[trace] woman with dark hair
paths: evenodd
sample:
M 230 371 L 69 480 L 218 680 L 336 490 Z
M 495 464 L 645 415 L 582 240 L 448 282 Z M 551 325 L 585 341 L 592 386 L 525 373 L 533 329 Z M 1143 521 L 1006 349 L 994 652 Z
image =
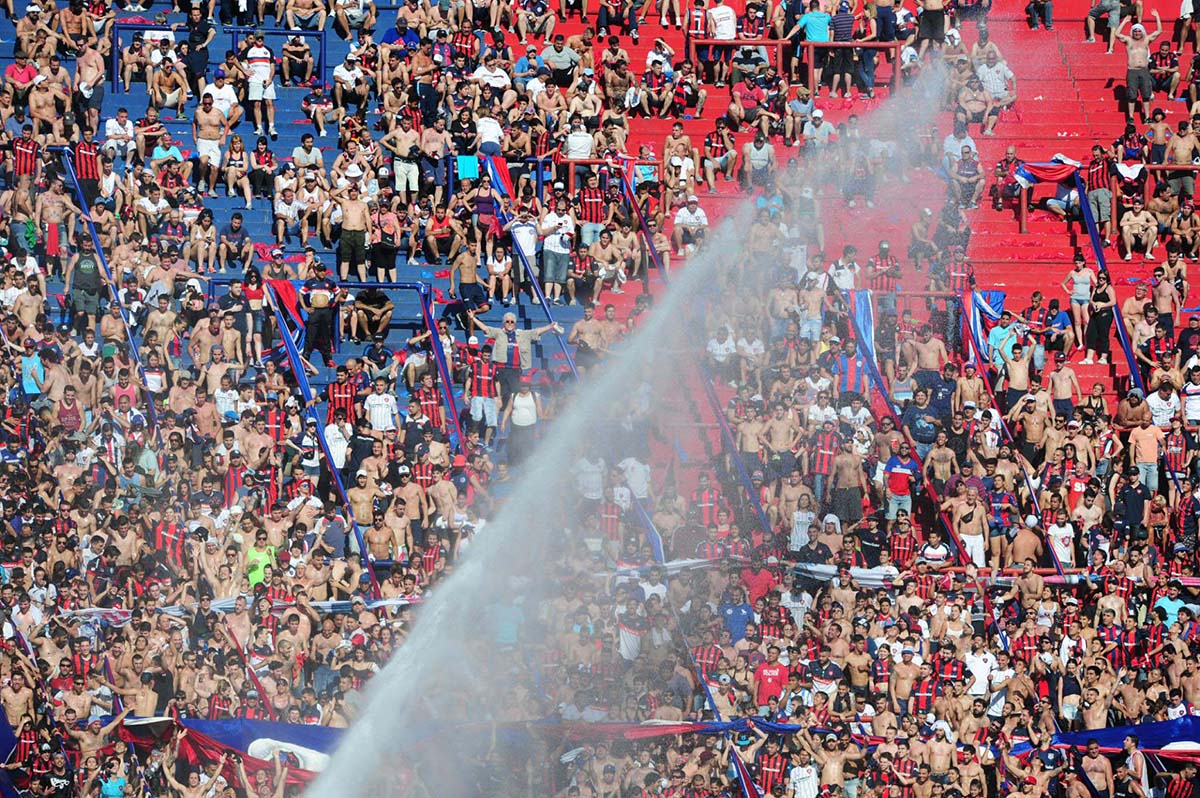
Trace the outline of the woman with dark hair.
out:
M 249 180 L 253 196 L 272 199 L 274 178 L 278 165 L 275 155 L 269 148 L 268 139 L 264 136 L 260 136 L 257 140 L 255 149 L 249 155 Z
M 1110 282 L 1107 272 L 1099 272 L 1091 294 L 1091 312 L 1085 334 L 1086 357 L 1081 361 L 1084 365 L 1096 362 L 1107 364 L 1110 351 L 1110 335 L 1114 316 L 1115 294 Z

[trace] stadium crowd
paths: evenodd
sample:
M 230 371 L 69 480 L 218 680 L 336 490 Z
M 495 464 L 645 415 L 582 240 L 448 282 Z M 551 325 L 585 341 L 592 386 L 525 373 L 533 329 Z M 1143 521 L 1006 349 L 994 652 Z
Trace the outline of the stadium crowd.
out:
M 993 134 L 1017 88 L 983 21 L 989 3 L 853 4 L 628 3 L 600 0 L 595 23 L 570 36 L 555 31 L 587 3 L 405 3 L 393 14 L 366 1 L 184 4 L 117 47 L 118 76 L 109 75 L 115 8 L 76 1 L 25 7 L 0 93 L 3 154 L 3 384 L 4 652 L 0 703 L 19 742 L 4 768 L 29 795 L 281 796 L 300 792 L 295 762 L 204 756 L 178 730 L 156 742 L 130 732 L 126 717 L 275 720 L 340 728 L 354 722 L 354 698 L 405 639 L 424 595 L 447 577 L 503 501 L 569 391 L 535 360 L 538 338 L 565 335 L 583 372 L 596 368 L 652 306 L 648 292 L 620 319 L 615 297 L 706 245 L 711 221 L 701 201 L 736 179 L 757 205 L 745 253 L 731 268 L 729 302 L 709 308 L 705 364 L 726 394 L 731 440 L 687 491 L 662 482 L 642 433 L 573 463 L 580 519 L 551 558 L 561 594 L 537 621 L 545 679 L 535 715 L 622 723 L 754 717 L 803 729 L 563 745 L 536 791 L 581 797 L 733 795 L 742 779 L 787 798 L 937 798 L 1098 796 L 1191 798 L 1195 768 L 1157 780 L 1133 737 L 1122 755 L 1051 748 L 1051 734 L 1180 717 L 1197 704 L 1195 442 L 1183 428 L 1200 418 L 1196 322 L 1176 332 L 1183 253 L 1174 253 L 1147 303 L 1121 310 L 1136 323 L 1151 394 L 1110 407 L 1101 389 L 1085 397 L 1066 359 L 1079 344 L 1107 357 L 1113 291 L 1082 262 L 1059 297 L 1004 318 L 990 333 L 991 361 L 962 364 L 953 308 L 899 308 L 899 283 L 958 293 L 971 284 L 966 216 L 991 187 L 1003 202 L 1010 174 L 989 187 L 968 130 Z M 955 120 L 940 152 L 933 134 L 901 142 L 825 118 L 822 99 L 875 91 L 874 49 L 816 49 L 812 86 L 796 46 L 774 65 L 761 39 L 900 43 L 901 96 L 928 99 L 920 74 L 946 74 L 935 98 Z M 877 188 L 909 166 L 943 170 L 948 201 L 914 216 L 905 254 L 865 239 L 826 257 L 822 203 L 874 206 Z M 391 346 L 397 307 L 385 289 L 345 290 L 346 279 L 394 281 L 410 263 L 445 267 L 444 314 L 433 330 Z M 278 51 L 253 32 L 227 53 L 209 52 L 219 25 L 263 23 L 298 31 L 329 28 L 353 44 L 326 86 L 305 36 L 288 37 Z M 273 319 L 276 280 L 294 280 L 306 324 L 303 367 L 328 382 L 311 404 L 299 391 Z M 871 375 L 842 291 L 873 287 L 881 310 L 873 344 L 881 371 Z M 585 307 L 571 327 L 519 328 L 517 311 L 489 322 L 494 306 L 528 308 L 539 299 Z M 715 120 L 701 143 L 674 125 L 660 147 L 626 147 L 635 123 L 704 114 Z M 702 45 L 693 61 L 659 37 L 638 65 L 621 44 L 670 25 L 728 44 Z M 313 128 L 288 154 L 274 151 L 292 88 Z M 149 106 L 104 117 L 106 81 L 114 77 Z M 647 507 L 668 561 L 699 561 L 680 568 L 658 564 L 635 510 Z M 482 160 L 477 179 L 463 175 L 460 155 L 503 159 L 512 194 Z M 873 380 L 903 409 L 896 417 L 878 411 Z M 638 433 L 657 429 L 649 403 L 628 422 Z M 534 792 L 517 771 L 497 777 L 513 792 Z M 450 356 L 448 386 L 436 366 L 435 339 Z M 528 157 L 554 161 L 546 187 Z M 457 417 L 444 406 L 451 388 L 463 396 Z M 1043 575 L 1058 565 L 1080 574 L 1064 581 Z M 1009 753 L 1023 739 L 1037 747 L 1028 758 Z M 266 238 L 249 231 L 265 215 Z

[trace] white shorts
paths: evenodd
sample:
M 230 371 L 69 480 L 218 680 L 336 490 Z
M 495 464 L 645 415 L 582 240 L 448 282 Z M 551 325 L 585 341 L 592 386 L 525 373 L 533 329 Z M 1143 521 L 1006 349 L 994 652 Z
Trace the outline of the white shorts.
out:
M 252 78 L 248 81 L 248 98 L 250 101 L 269 100 L 276 100 L 275 85 L 273 81 L 265 84 L 259 80 Z
M 180 95 L 180 90 L 178 89 L 165 95 L 163 102 L 163 107 L 168 106 L 177 105 Z
M 393 165 L 395 182 L 395 189 L 402 190 L 417 191 L 419 182 L 419 169 L 416 163 L 401 161 L 397 159 L 393 161 Z
M 221 152 L 218 140 L 198 139 L 196 141 L 196 154 L 199 159 L 207 158 L 209 163 L 213 165 L 219 165 L 221 161 Z
M 984 539 L 983 535 L 961 535 L 961 541 L 965 552 L 973 564 L 979 567 L 986 567 L 986 557 Z

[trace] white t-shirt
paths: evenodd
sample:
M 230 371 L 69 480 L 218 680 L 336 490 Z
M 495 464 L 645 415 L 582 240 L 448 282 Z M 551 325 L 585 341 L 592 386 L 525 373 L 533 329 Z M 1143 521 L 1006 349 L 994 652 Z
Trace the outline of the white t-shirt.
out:
M 274 54 L 270 48 L 255 45 L 247 49 L 245 57 L 251 80 L 256 80 L 264 84 L 271 79 L 274 60 Z
M 503 129 L 499 123 L 493 118 L 489 116 L 485 116 L 479 118 L 476 122 L 476 128 L 480 139 L 480 143 L 494 143 L 498 145 L 502 142 L 503 136 Z
M 162 62 L 169 58 L 174 62 L 178 63 L 178 56 L 173 47 L 169 47 L 165 52 L 156 46 L 150 49 L 150 60 L 152 65 L 157 66 Z
M 525 260 L 532 264 L 536 255 L 536 246 L 538 238 L 537 223 L 532 220 L 525 222 L 516 220 L 509 229 L 514 243 L 514 255 L 518 255 L 513 262 L 520 262 L 519 255 L 524 254 Z
M 115 117 L 106 119 L 104 133 L 106 139 L 110 139 L 117 136 L 126 136 L 133 137 L 135 134 L 134 126 L 132 120 L 127 118 L 123 126 Z M 128 144 L 132 142 L 132 138 L 122 143 Z
M 1180 399 L 1174 392 L 1170 393 L 1166 399 L 1162 398 L 1159 391 L 1155 391 L 1146 398 L 1146 403 L 1151 413 L 1153 425 L 1164 427 L 1170 427 L 1171 419 L 1177 415 L 1180 407 Z
M 575 233 L 575 225 L 571 214 L 560 215 L 552 210 L 545 215 L 541 225 L 543 229 L 554 226 L 558 227 L 558 232 L 552 232 L 545 235 L 543 242 L 544 249 L 560 254 L 570 254 L 573 237 Z
M 819 774 L 817 768 L 811 763 L 807 765 L 793 765 L 789 774 L 789 787 L 795 798 L 816 798 L 819 791 Z
M 987 711 L 989 716 L 994 717 L 998 717 L 1001 713 L 1007 696 L 1008 690 L 1007 686 L 996 691 L 992 691 Z M 1015 675 L 1015 671 L 1010 667 L 1002 670 L 998 669 L 992 670 L 989 676 L 989 684 L 988 688 L 991 692 L 991 684 L 996 683 L 1001 683 L 1011 678 Z
M 345 464 L 345 456 L 349 445 L 349 441 L 341 427 L 335 423 L 330 423 L 325 427 L 324 434 L 334 466 L 341 470 Z
M 348 67 L 344 62 L 333 69 L 333 80 L 344 82 L 350 85 L 354 85 L 359 80 L 363 78 L 364 74 L 362 69 L 356 65 L 352 68 Z
M 728 336 L 723 343 L 716 338 L 711 339 L 707 345 L 707 351 L 713 358 L 716 362 L 723 363 L 736 353 L 736 343 L 732 336 Z
M 592 136 L 583 130 L 568 133 L 565 144 L 566 156 L 569 159 L 586 159 L 591 157 L 594 142 Z
M 228 83 L 219 88 L 214 83 L 207 86 L 203 92 L 203 96 L 211 96 L 213 99 L 213 106 L 228 118 L 231 109 L 238 104 L 237 94 L 233 87 Z
M 694 212 L 690 210 L 686 204 L 676 212 L 674 220 L 675 225 L 707 227 L 709 223 L 706 214 L 702 208 L 697 207 Z
M 486 66 L 481 64 L 472 74 L 472 78 L 478 79 L 481 82 L 494 88 L 508 88 L 511 84 L 511 79 L 505 71 L 499 68 L 489 70 Z
M 707 17 L 712 32 L 713 38 L 725 40 L 732 40 L 736 38 L 736 12 L 727 5 L 716 5 L 706 11 Z
M 575 464 L 573 468 L 576 479 L 576 484 L 580 493 L 585 499 L 598 500 L 603 498 L 604 477 L 607 472 L 606 462 L 601 458 L 593 461 L 586 458 L 580 458 Z
M 169 210 L 170 206 L 169 202 L 164 198 L 161 197 L 156 204 L 149 196 L 139 199 L 138 204 L 144 209 L 152 214 L 160 214 Z
M 397 412 L 397 405 L 393 395 L 386 392 L 382 394 L 372 393 L 363 400 L 363 406 L 372 429 L 380 431 L 395 429 L 394 419 Z
M 847 291 L 855 289 L 855 279 L 861 268 L 856 263 L 844 264 L 839 260 L 834 262 L 828 269 L 828 273 L 838 290 Z
M 281 197 L 275 201 L 274 210 L 275 215 L 283 217 L 290 223 L 295 223 L 299 221 L 300 216 L 306 209 L 306 205 L 296 198 L 289 203 Z
M 1184 415 L 1187 420 L 1191 420 L 1200 419 L 1200 384 L 1195 384 L 1190 381 L 1185 382 L 1180 390 L 1183 400 Z
M 634 457 L 628 457 L 618 463 L 625 476 L 629 490 L 640 500 L 649 497 L 649 492 L 651 471 L 650 466 Z

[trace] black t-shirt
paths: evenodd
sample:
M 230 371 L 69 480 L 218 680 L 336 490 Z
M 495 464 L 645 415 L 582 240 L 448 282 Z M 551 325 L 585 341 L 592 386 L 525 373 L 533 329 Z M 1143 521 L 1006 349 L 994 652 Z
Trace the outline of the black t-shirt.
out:
M 1184 360 L 1200 350 L 1200 329 L 1192 329 L 1188 327 L 1180 331 L 1177 341 L 1177 348 L 1184 356 Z
M 1119 500 L 1124 504 L 1125 510 L 1123 517 L 1127 524 L 1140 524 L 1144 514 L 1144 504 L 1152 499 L 1149 489 L 1143 484 L 1139 483 L 1136 487 L 1127 484 L 1118 494 Z
M 54 772 L 47 773 L 44 778 L 49 782 L 49 790 L 42 794 L 51 798 L 71 798 L 73 791 L 72 787 L 74 779 L 72 773 L 69 768 L 61 774 L 57 774 Z
M 204 45 L 212 28 L 211 24 L 207 20 L 203 18 L 195 23 L 189 19 L 186 25 L 188 33 L 187 40 L 193 52 Z

